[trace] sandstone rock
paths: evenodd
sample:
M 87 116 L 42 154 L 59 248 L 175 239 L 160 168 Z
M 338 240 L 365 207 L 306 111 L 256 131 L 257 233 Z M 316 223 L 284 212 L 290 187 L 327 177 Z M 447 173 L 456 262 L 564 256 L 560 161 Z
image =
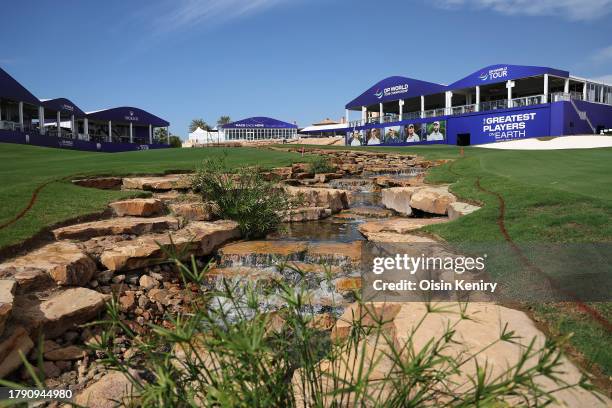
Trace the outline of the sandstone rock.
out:
M 331 211 L 329 208 L 321 207 L 298 207 L 300 208 L 291 209 L 288 214 L 284 215 L 283 222 L 295 222 L 312 221 L 326 218 L 331 215 Z
M 370 207 L 364 206 L 362 207 L 353 207 L 349 209 L 342 212 L 341 214 L 345 214 L 348 216 L 352 215 L 364 217 L 381 218 L 385 218 L 393 216 L 393 212 L 389 210 L 383 208 L 377 207 Z
M 126 216 L 132 216 L 145 217 L 162 214 L 164 211 L 164 206 L 161 200 L 153 198 L 137 198 L 135 199 L 124 200 L 111 203 L 109 205 L 113 210 L 116 215 L 121 217 Z
M 428 313 L 428 304 L 417 302 L 391 304 L 370 303 L 363 306 L 351 305 L 338 321 L 332 330 L 332 339 L 340 341 L 348 335 L 354 321 L 361 316 L 363 326 L 374 325 L 376 320 L 385 322 L 382 328 L 392 341 L 392 344 L 376 343 L 364 338 L 363 343 L 351 347 L 346 356 L 340 357 L 341 364 L 332 367 L 326 359 L 319 366 L 323 372 L 334 373 L 339 376 L 357 369 L 361 356 L 348 355 L 356 350 L 365 353 L 366 366 L 362 370 L 372 369 L 371 380 L 379 380 L 393 376 L 397 369 L 389 358 L 388 348 L 393 347 L 396 351 L 409 344 L 411 357 L 431 345 L 430 341 L 442 338 L 450 326 L 453 331 L 453 341 L 440 353 L 452 359 L 464 360 L 471 355 L 481 368 L 487 366 L 487 379 L 496 378 L 519 361 L 519 357 L 534 339 L 534 349 L 542 348 L 547 340 L 525 313 L 490 303 L 470 302 L 466 304 L 450 303 L 437 303 L 433 305 L 435 311 Z M 599 393 L 601 400 L 583 389 L 561 387 L 561 391 L 556 391 L 553 395 L 559 402 L 559 406 L 578 407 L 609 407 L 612 401 Z M 565 357 L 561 357 L 561 366 L 554 371 L 558 378 L 571 384 L 579 382 L 581 371 Z M 444 384 L 464 384 L 467 378 L 473 378 L 476 373 L 476 364 L 468 363 L 460 366 L 460 372 L 453 373 Z M 560 386 L 547 378 L 536 377 L 536 384 L 548 391 L 556 390 Z M 500 331 L 504 326 L 506 332 L 514 332 L 513 341 L 499 341 Z M 534 355 L 523 364 L 526 369 L 537 364 L 539 356 Z M 325 385 L 323 391 L 330 390 L 331 383 Z M 508 403 L 514 396 L 508 395 Z M 370 366 L 374 360 L 376 365 Z M 380 395 L 385 398 L 384 392 Z
M 19 352 L 20 350 L 25 356 L 32 349 L 34 345 L 27 332 L 23 327 L 19 326 L 10 329 L 4 337 L 0 337 L 0 378 L 4 378 L 14 370 L 21 366 L 22 362 Z
M 247 241 L 225 245 L 218 250 L 219 262 L 220 266 L 228 267 L 231 266 L 251 266 L 255 267 L 262 266 L 268 266 L 277 260 L 292 260 L 297 261 L 302 260 L 308 247 L 308 243 L 299 241 Z
M 127 291 L 119 298 L 119 302 L 122 311 L 126 312 L 130 310 L 135 306 L 136 302 L 135 294 L 134 291 L 129 290 L 131 291 Z
M 16 293 L 20 294 L 52 287 L 55 283 L 49 274 L 44 270 L 33 268 L 13 268 L 4 269 L 5 276 L 9 276 L 16 281 L 17 286 L 16 289 Z
M 378 221 L 370 221 L 360 225 L 358 229 L 361 233 L 369 239 L 374 234 L 385 233 L 406 234 L 426 226 L 445 222 L 449 221 L 445 218 L 389 218 L 389 219 Z
M 190 175 L 184 175 L 178 174 L 176 175 L 171 175 L 155 177 L 140 177 L 124 178 L 122 186 L 125 189 L 135 189 L 153 191 L 183 190 L 191 187 Z
M 340 292 L 349 291 L 356 291 L 361 289 L 362 283 L 362 279 L 359 277 L 344 277 L 336 280 L 335 283 L 336 290 Z
M 65 360 L 77 360 L 83 357 L 87 353 L 83 348 L 73 345 L 65 347 L 57 348 L 53 350 L 49 350 L 44 352 L 44 358 L 48 360 L 56 361 Z
M 135 389 L 127 376 L 120 372 L 110 372 L 103 375 L 99 380 L 88 386 L 82 391 L 75 396 L 74 403 L 80 406 L 86 406 L 90 408 L 116 408 L 118 401 L 120 406 L 130 406 L 129 401 L 129 397 L 133 396 Z
M 147 290 L 155 288 L 159 286 L 159 281 L 156 279 L 148 275 L 142 275 L 139 280 L 139 282 L 140 286 L 145 288 Z
M 6 323 L 10 317 L 13 306 L 14 296 L 16 285 L 15 280 L 9 279 L 1 279 L 0 282 L 0 337 L 3 333 L 5 328 Z
M 410 205 L 411 199 L 414 193 L 421 189 L 421 187 L 394 187 L 392 188 L 387 188 L 382 190 L 381 195 L 381 202 L 385 207 L 405 215 L 412 215 L 412 209 Z
M 322 207 L 331 209 L 333 214 L 349 207 L 350 192 L 344 190 L 325 188 L 295 187 L 288 186 L 285 188 L 288 194 L 302 200 L 304 205 L 315 207 Z
M 48 299 L 40 300 L 31 296 L 20 296 L 16 297 L 14 305 L 13 318 L 31 331 L 36 333 L 43 332 L 47 338 L 54 338 L 82 323 L 88 322 L 104 309 L 105 302 L 111 297 L 86 288 L 70 288 L 61 290 L 51 295 Z
M 350 266 L 354 266 L 359 263 L 361 259 L 362 241 L 357 241 L 349 243 L 331 242 L 314 242 L 309 244 L 305 259 L 307 262 L 320 263 L 326 263 L 331 265 Z
M 206 221 L 216 219 L 216 207 L 214 203 L 206 202 L 187 202 L 185 203 L 174 203 L 169 206 L 171 211 L 177 216 L 187 220 L 200 221 Z
M 451 221 L 480 209 L 481 207 L 461 202 L 450 202 L 447 208 L 448 216 Z
M 240 234 L 238 224 L 232 221 L 221 220 L 214 222 L 192 222 L 184 228 L 177 231 L 170 236 L 166 234 L 151 234 L 139 237 L 133 240 L 120 242 L 113 247 L 106 250 L 100 256 L 101 263 L 111 271 L 129 270 L 162 263 L 168 258 L 167 250 L 175 249 L 177 254 L 182 254 L 200 256 L 208 255 L 216 248 L 228 241 L 239 238 Z
M 72 183 L 83 187 L 86 187 L 102 189 L 114 189 L 120 187 L 123 179 L 120 177 L 100 177 L 96 178 L 89 178 L 85 179 L 73 180 Z
M 447 208 L 449 204 L 456 201 L 456 197 L 452 194 L 448 192 L 448 188 L 442 187 L 424 187 L 415 192 L 412 196 L 410 202 L 410 206 L 414 209 L 418 209 L 425 212 L 433 214 L 445 215 L 447 212 Z
M 127 217 L 115 218 L 78 224 L 55 229 L 53 233 L 56 239 L 63 239 L 86 240 L 93 237 L 108 235 L 129 234 L 140 235 L 148 233 L 179 229 L 179 223 L 176 218 L 167 216 L 153 218 Z
M 4 270 L 12 268 L 18 273 L 27 270 L 32 274 L 32 269 L 43 271 L 47 273 L 60 285 L 85 285 L 92 277 L 96 269 L 95 262 L 80 249 L 77 245 L 67 242 L 57 242 L 45 246 L 35 251 L 0 265 L 0 274 Z M 40 281 L 39 277 L 35 276 L 31 278 Z

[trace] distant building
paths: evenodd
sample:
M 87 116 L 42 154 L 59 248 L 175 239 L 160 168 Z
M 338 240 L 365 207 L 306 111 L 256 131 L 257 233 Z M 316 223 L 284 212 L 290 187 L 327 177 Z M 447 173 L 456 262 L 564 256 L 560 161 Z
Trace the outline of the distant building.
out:
M 330 119 L 331 118 L 327 118 L 319 122 L 314 123 L 310 126 L 304 128 L 300 130 L 301 137 L 334 137 L 340 135 L 344 135 L 346 132 L 346 127 L 345 118 L 343 118 L 339 121 L 335 121 Z
M 191 147 L 199 145 L 206 145 L 220 143 L 225 141 L 222 139 L 220 133 L 217 129 L 209 130 L 205 130 L 199 127 L 193 132 L 189 133 L 187 141 L 183 143 L 183 147 Z
M 219 137 L 226 142 L 243 141 L 283 140 L 293 139 L 297 138 L 297 125 L 285 122 L 275 119 L 267 117 L 253 117 L 222 125 L 219 129 Z

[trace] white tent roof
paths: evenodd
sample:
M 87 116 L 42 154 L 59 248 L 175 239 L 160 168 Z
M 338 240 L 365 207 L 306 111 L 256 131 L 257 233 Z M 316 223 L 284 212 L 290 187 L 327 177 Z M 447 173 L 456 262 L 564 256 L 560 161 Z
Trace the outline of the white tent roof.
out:
M 306 127 L 302 129 L 301 128 L 301 132 L 317 132 L 332 131 L 334 130 L 347 128 L 347 124 L 343 123 L 339 123 L 341 124 L 319 125 L 315 125 Z

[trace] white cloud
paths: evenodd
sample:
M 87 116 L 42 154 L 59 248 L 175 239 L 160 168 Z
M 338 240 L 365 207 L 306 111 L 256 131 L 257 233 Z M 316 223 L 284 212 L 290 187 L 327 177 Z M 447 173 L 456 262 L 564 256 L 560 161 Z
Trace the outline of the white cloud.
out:
M 605 47 L 595 51 L 590 57 L 591 60 L 597 62 L 603 62 L 607 61 L 612 60 L 612 45 Z
M 487 9 L 507 15 L 550 16 L 558 16 L 570 20 L 593 20 L 604 16 L 612 12 L 612 0 L 434 0 L 434 4 L 440 8 L 449 9 L 456 9 L 467 7 L 478 9 Z
M 278 5 L 291 2 L 293 0 L 175 0 L 166 4 L 167 9 L 162 11 L 158 10 L 158 15 L 157 22 L 162 31 L 172 31 L 197 25 L 208 24 L 214 25 L 238 18 L 258 13 Z

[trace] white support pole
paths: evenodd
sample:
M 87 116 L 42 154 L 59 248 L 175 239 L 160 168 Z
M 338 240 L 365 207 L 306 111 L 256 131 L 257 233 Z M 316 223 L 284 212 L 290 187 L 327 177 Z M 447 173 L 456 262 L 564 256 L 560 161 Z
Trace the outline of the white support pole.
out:
M 23 102 L 19 102 L 18 108 L 19 110 L 19 119 L 20 127 L 21 131 L 24 131 L 24 119 L 23 106 Z
M 349 111 L 350 113 L 349 109 L 345 109 L 345 122 L 348 124 L 350 120 L 350 116 Z
M 583 85 L 583 100 L 586 101 L 587 99 L 587 82 L 584 82 Z
M 112 142 L 112 123 L 109 119 L 108 124 L 108 142 Z
M 403 112 L 404 100 L 399 99 L 399 120 L 402 121 L 403 119 Z
M 73 139 L 78 139 L 78 129 L 76 129 L 75 116 L 73 115 L 71 115 L 71 125 L 72 135 Z
M 133 124 L 134 123 L 130 122 L 129 127 L 129 139 L 130 143 L 133 143 Z
M 514 81 L 510 80 L 509 79 L 506 83 L 507 93 L 507 107 L 512 107 L 512 88 L 513 88 L 515 84 Z
M 46 134 L 45 133 L 45 127 L 44 108 L 43 106 L 39 106 L 39 111 L 38 115 L 39 123 L 39 133 L 42 135 Z
M 84 134 L 85 140 L 89 141 L 90 140 L 89 133 L 88 118 L 84 118 Z
M 445 114 L 449 115 L 452 107 L 452 95 L 453 95 L 451 91 L 446 91 Z
M 149 124 L 149 144 L 152 144 L 153 142 L 153 128 L 151 124 Z
M 379 123 L 383 123 L 383 119 L 384 113 L 383 108 L 383 104 L 381 101 L 379 104 Z
M 475 90 L 476 92 L 475 96 L 476 100 L 475 102 L 476 104 L 476 109 L 475 109 L 477 112 L 480 111 L 480 86 L 476 86 Z
M 57 137 L 61 137 L 61 112 L 59 111 L 57 111 L 56 121 L 57 131 Z
M 421 108 L 421 115 L 419 115 L 423 118 L 424 117 L 425 105 L 425 96 L 423 95 L 420 96 Z
M 564 84 L 564 92 L 565 94 L 569 94 L 570 90 L 569 89 L 570 85 L 570 81 L 569 78 L 566 78 Z
M 366 106 L 362 106 L 362 124 L 365 124 L 367 117 L 367 108 Z
M 543 99 L 543 103 L 548 103 L 549 82 L 549 79 L 548 74 L 544 74 L 544 83 L 543 92 L 544 94 Z

